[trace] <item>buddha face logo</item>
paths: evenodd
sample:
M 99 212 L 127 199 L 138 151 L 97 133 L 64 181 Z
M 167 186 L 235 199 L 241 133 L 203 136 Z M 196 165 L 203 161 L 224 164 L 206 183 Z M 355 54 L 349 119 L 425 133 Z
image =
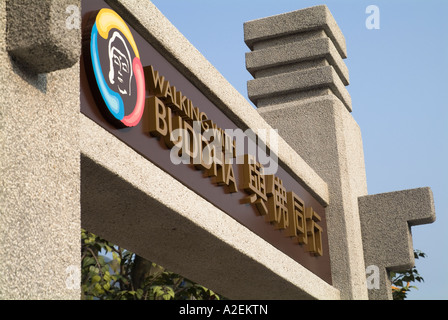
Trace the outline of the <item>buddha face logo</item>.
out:
M 145 86 L 144 73 L 136 43 L 132 34 L 129 28 L 122 18 L 115 11 L 108 9 L 101 9 L 97 15 L 92 29 L 90 41 L 90 53 L 93 71 L 95 75 L 96 82 L 101 96 L 100 98 L 106 107 L 105 113 L 106 117 L 119 127 L 132 127 L 137 125 L 140 121 L 143 114 L 145 103 Z
M 114 33 L 109 42 L 109 51 L 108 49 L 110 66 L 109 76 L 109 80 L 111 84 L 116 86 L 117 89 L 121 94 L 130 96 L 132 93 L 132 78 L 133 74 L 132 67 L 130 63 L 131 57 L 129 50 L 122 36 L 118 32 L 114 32 Z

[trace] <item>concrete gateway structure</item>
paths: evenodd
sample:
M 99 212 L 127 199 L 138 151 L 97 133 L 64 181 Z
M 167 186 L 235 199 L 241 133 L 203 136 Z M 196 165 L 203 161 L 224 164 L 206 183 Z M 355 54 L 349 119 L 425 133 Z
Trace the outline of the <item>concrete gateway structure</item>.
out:
M 80 299 L 80 287 L 67 279 L 80 269 L 80 228 L 84 228 L 232 299 L 391 299 L 389 272 L 414 265 L 411 226 L 434 222 L 435 214 L 431 189 L 424 188 L 374 195 L 367 194 L 361 131 L 352 115 L 351 97 L 345 87 L 349 84 L 349 73 L 343 59 L 347 57 L 345 39 L 328 9 L 323 5 L 247 22 L 244 26 L 245 41 L 250 50 L 246 55 L 247 69 L 255 78 L 248 83 L 249 98 L 258 108 L 254 109 L 177 30 L 150 1 L 124 0 L 8 0 L 0 3 L 0 80 L 2 96 L 0 114 L 1 167 L 0 220 L 0 299 Z

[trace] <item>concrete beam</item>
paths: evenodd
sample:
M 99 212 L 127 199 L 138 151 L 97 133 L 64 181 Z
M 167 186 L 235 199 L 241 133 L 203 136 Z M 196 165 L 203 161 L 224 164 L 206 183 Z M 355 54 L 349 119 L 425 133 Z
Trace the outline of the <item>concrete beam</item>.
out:
M 147 160 L 86 117 L 81 114 L 82 178 L 81 198 L 82 204 L 82 224 L 84 228 L 144 257 L 205 286 L 231 299 L 280 299 L 284 300 L 305 299 L 339 299 L 339 291 L 296 262 L 236 221 L 225 213 Z

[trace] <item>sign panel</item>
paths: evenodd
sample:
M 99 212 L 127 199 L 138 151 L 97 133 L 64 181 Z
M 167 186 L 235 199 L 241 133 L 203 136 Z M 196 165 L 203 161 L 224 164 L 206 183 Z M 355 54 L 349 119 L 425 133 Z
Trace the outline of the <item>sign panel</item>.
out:
M 249 130 L 242 131 L 217 107 L 144 39 L 116 12 L 101 0 L 83 1 L 83 50 L 81 60 L 81 112 L 147 159 L 274 246 L 327 282 L 331 284 L 331 275 L 326 228 L 325 208 L 279 165 L 274 172 L 269 172 L 260 159 L 260 146 L 253 147 L 257 137 Z

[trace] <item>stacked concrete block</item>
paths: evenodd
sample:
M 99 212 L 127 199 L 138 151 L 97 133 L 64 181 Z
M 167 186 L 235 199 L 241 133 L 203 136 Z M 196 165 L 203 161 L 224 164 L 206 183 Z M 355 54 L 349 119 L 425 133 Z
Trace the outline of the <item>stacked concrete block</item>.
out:
M 248 82 L 248 96 L 259 108 L 272 104 L 278 104 L 280 98 L 284 102 L 314 96 L 328 95 L 329 90 L 340 99 L 349 111 L 351 111 L 351 99 L 345 86 L 349 84 L 349 77 L 347 68 L 342 59 L 346 57 L 346 49 L 345 40 L 333 17 L 325 6 L 319 6 L 250 22 L 245 24 L 245 39 L 246 43 L 252 51 L 246 55 L 246 67 L 255 79 Z
M 247 53 L 247 67 L 255 79 L 248 82 L 248 96 L 257 106 L 260 114 L 292 147 L 329 185 L 330 203 L 326 210 L 333 285 L 340 290 L 342 299 L 368 299 L 365 281 L 365 270 L 357 198 L 367 194 L 363 149 L 360 129 L 350 113 L 352 109 L 350 96 L 345 86 L 349 84 L 348 72 L 343 60 L 347 56 L 345 40 L 333 17 L 326 6 L 318 6 L 245 23 L 245 42 L 253 52 Z

